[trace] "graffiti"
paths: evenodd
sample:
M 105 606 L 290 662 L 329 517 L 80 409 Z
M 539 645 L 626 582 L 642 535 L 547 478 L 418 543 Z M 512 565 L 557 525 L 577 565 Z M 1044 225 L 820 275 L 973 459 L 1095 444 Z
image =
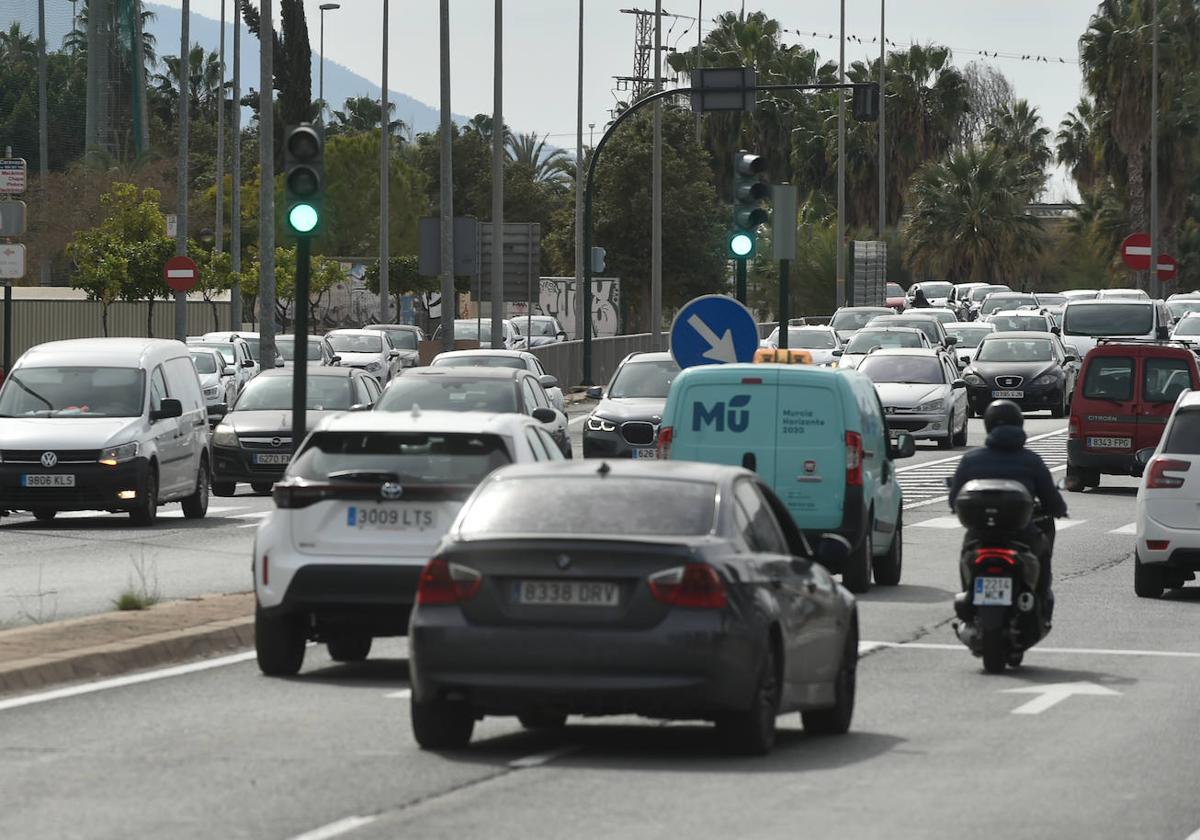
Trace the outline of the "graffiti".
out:
M 582 337 L 576 329 L 576 284 L 574 278 L 554 277 L 541 277 L 539 288 L 539 297 L 532 314 L 550 315 L 556 318 L 571 338 Z M 619 333 L 620 280 L 612 278 L 595 278 L 593 282 L 594 294 L 592 301 L 592 329 L 595 336 L 613 336 Z M 525 304 L 510 304 L 510 318 L 526 314 Z

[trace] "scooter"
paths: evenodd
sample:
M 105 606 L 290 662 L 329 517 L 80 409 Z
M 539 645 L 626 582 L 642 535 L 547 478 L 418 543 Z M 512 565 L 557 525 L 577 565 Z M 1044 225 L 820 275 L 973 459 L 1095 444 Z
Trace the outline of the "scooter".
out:
M 974 480 L 965 484 L 956 498 L 955 509 L 960 522 L 979 539 L 966 546 L 960 559 L 960 571 L 965 590 L 955 597 L 955 633 L 976 657 L 981 657 L 987 673 L 998 673 L 1021 664 L 1025 652 L 1047 635 L 1049 606 L 1036 592 L 1042 564 L 1029 546 L 1013 538 L 1034 520 L 1036 502 L 1023 483 L 1005 480 Z

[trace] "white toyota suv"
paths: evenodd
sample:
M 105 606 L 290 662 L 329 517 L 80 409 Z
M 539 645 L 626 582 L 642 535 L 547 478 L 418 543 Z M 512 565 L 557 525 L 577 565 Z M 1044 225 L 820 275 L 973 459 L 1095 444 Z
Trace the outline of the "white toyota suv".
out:
M 477 483 L 495 469 L 506 464 L 561 460 L 563 456 L 543 424 L 525 415 L 466 412 L 423 412 L 414 408 L 406 417 L 388 412 L 353 412 L 323 420 L 308 438 L 272 491 L 276 506 L 256 532 L 252 565 L 256 598 L 255 638 L 258 664 L 265 675 L 295 675 L 302 665 L 307 640 L 324 642 L 335 661 L 365 660 L 375 637 L 405 635 L 420 573 Z

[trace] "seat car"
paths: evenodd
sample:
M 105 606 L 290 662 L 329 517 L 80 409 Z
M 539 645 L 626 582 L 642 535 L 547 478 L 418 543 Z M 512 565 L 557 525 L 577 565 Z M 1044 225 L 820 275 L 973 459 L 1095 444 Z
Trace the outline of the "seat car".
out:
M 907 308 L 906 291 L 897 283 L 887 281 L 885 289 L 885 298 L 886 306 L 898 313 L 902 312 Z
M 934 350 L 896 349 L 875 351 L 859 365 L 858 370 L 873 382 L 883 404 L 888 428 L 893 432 L 906 431 L 915 439 L 933 439 L 941 449 L 966 446 L 969 414 L 966 395 L 966 384 L 959 376 L 956 365 Z
M 922 331 L 913 327 L 877 327 L 871 326 L 858 331 L 846 346 L 839 351 L 835 351 L 834 367 L 845 370 L 855 369 L 869 353 L 882 348 L 927 348 L 931 346 L 928 339 Z
M 379 331 L 387 334 L 394 349 L 398 351 L 398 357 L 400 369 L 419 366 L 419 342 L 426 340 L 425 334 L 420 327 L 413 325 L 381 324 L 373 324 L 362 327 L 369 331 Z
M 291 459 L 295 444 L 292 433 L 293 370 L 279 369 L 267 372 L 256 378 L 240 396 L 224 419 L 213 432 L 212 447 L 214 470 L 213 491 L 216 496 L 233 496 L 238 482 L 249 483 L 256 493 L 265 494 L 282 475 Z M 306 429 L 313 429 L 322 417 L 359 408 L 370 408 L 378 399 L 381 390 L 372 375 L 354 368 L 330 366 L 308 368 Z
M 930 281 L 912 284 L 907 291 L 906 296 L 907 306 L 912 307 L 916 292 L 919 290 L 923 291 L 930 306 L 944 307 L 953 288 L 953 284 L 941 281 Z
M 548 315 L 532 315 L 512 318 L 512 322 L 522 334 L 527 338 L 529 347 L 543 346 L 568 340 L 568 335 L 556 318 Z
M 452 413 L 415 409 L 402 418 L 387 413 L 357 412 L 325 419 L 308 437 L 273 492 L 275 507 L 256 531 L 253 553 L 256 657 L 261 670 L 267 675 L 292 675 L 301 669 L 307 640 L 323 642 L 336 662 L 365 660 L 376 637 L 406 635 L 421 573 L 464 502 L 478 482 L 500 465 L 561 459 L 561 455 L 540 423 L 514 414 Z
M 953 348 L 961 369 L 970 363 L 978 346 L 983 339 L 996 331 L 995 325 L 989 323 L 976 321 L 944 325 L 947 333 L 958 340 Z
M 1070 301 L 1063 310 L 1061 329 L 1064 344 L 1074 347 L 1082 359 L 1102 338 L 1132 339 L 1146 341 L 1162 340 L 1169 337 L 1171 318 L 1165 304 L 1159 301 L 1124 299 Z
M 307 356 L 307 367 L 337 366 L 341 364 L 341 358 L 333 349 L 327 337 L 314 335 L 308 337 Z M 286 334 L 276 336 L 276 345 L 278 357 L 283 363 L 280 367 L 290 369 L 294 367 L 295 345 L 295 336 Z
M 1200 392 L 1187 392 L 1177 398 L 1157 448 L 1139 450 L 1138 457 L 1145 465 L 1137 497 L 1134 588 L 1138 597 L 1155 598 L 1161 596 L 1165 588 L 1183 587 L 1184 583 L 1195 579 L 1200 567 L 1200 457 Z
M 819 365 L 828 364 L 834 360 L 834 352 L 842 347 L 842 342 L 834 328 L 826 326 L 789 326 L 787 332 L 788 349 L 800 349 L 808 351 L 812 358 L 812 364 Z M 767 338 L 759 343 L 764 349 L 778 349 L 780 345 L 780 333 L 777 326 Z
M 560 412 L 565 412 L 565 398 L 556 377 L 546 373 L 538 357 L 527 351 L 482 349 L 475 350 L 441 352 L 429 363 L 432 368 L 488 367 L 526 370 L 534 375 L 545 390 L 552 406 Z
M 1035 310 L 1026 310 L 998 310 L 984 318 L 983 323 L 989 323 L 995 326 L 996 332 L 1037 332 L 1058 334 L 1059 330 L 1050 316 Z
M 480 341 L 481 347 L 492 347 L 491 319 L 455 319 L 454 324 L 454 336 L 456 340 Z M 502 323 L 502 347 L 497 349 L 527 349 L 527 340 L 513 324 L 512 320 L 506 318 Z M 440 325 L 433 335 L 434 341 L 442 338 L 442 329 Z
M 998 311 L 1016 310 L 1026 306 L 1037 307 L 1037 300 L 1034 294 L 1008 291 L 988 293 L 982 300 L 976 313 L 976 319 L 983 319 Z
M 1185 391 L 1200 388 L 1200 373 L 1195 355 L 1188 345 L 1169 342 L 1102 340 L 1085 357 L 1072 404 L 1068 428 L 1066 488 L 1073 491 L 1099 486 L 1101 474 L 1125 475 L 1140 474 L 1142 466 L 1134 457 L 1139 450 L 1157 447 L 1167 420 L 1178 396 Z M 1131 301 L 1111 302 L 1098 301 L 1099 306 L 1119 306 L 1142 305 Z M 1089 305 L 1071 303 L 1067 308 Z
M 994 399 L 1007 399 L 1016 403 L 1025 411 L 1049 410 L 1052 417 L 1061 418 L 1068 414 L 1079 370 L 1079 358 L 1072 352 L 1066 351 L 1056 337 L 1044 332 L 998 332 L 983 339 L 971 363 L 963 373 L 972 412 L 980 416 Z
M 252 357 L 248 343 L 239 337 L 223 334 L 225 338 L 189 337 L 185 340 L 189 348 L 206 348 L 219 350 L 225 360 L 226 365 L 232 369 L 238 394 L 260 372 L 259 363 Z
M 865 306 L 847 306 L 836 310 L 828 325 L 835 330 L 841 343 L 849 341 L 857 331 L 863 327 L 875 316 L 893 314 L 894 310 L 889 307 Z
M 395 380 L 384 392 L 374 410 L 388 412 L 409 412 L 415 407 L 426 410 L 525 414 L 544 424 L 565 458 L 573 457 L 567 416 L 552 406 L 539 378 L 525 369 L 471 367 L 467 368 L 417 368 Z
M 869 380 L 857 372 L 801 365 L 733 365 L 701 366 L 683 371 L 672 384 L 659 437 L 663 458 L 740 466 L 753 470 L 777 493 L 800 529 L 816 540 L 829 531 L 840 535 L 853 548 L 844 566 L 830 566 L 852 592 L 867 592 L 873 575 L 879 584 L 894 585 L 900 581 L 903 549 L 902 492 L 891 460 L 912 455 L 912 441 L 908 437 L 891 445 L 880 400 Z
M 587 396 L 600 401 L 584 422 L 582 440 L 583 458 L 631 458 L 658 459 L 657 438 L 669 390 L 680 369 L 671 354 L 666 352 L 635 352 L 626 357 L 618 367 L 607 387 L 594 386 L 588 389 Z
M 386 386 L 398 372 L 400 368 L 400 353 L 392 346 L 391 341 L 386 332 L 357 329 L 339 329 L 327 333 L 326 337 L 332 349 L 340 358 L 341 366 L 362 369 L 375 378 L 381 386 Z
M 511 466 L 496 471 L 479 485 L 420 577 L 409 635 L 412 729 L 417 742 L 425 749 L 457 748 L 469 742 L 476 719 L 490 715 L 515 715 L 527 728 L 559 728 L 569 715 L 639 714 L 651 717 L 712 720 L 729 751 L 759 755 L 772 750 L 778 714 L 799 710 L 809 735 L 848 732 L 853 712 L 858 625 L 855 601 L 808 550 L 781 502 L 757 476 L 743 469 L 694 463 L 642 464 L 626 461 Z M 555 515 L 545 516 L 547 498 L 554 499 Z
M 208 413 L 189 347 L 176 341 L 127 338 L 95 338 L 52 342 L 32 347 L 17 360 L 0 390 L 0 510 L 29 510 L 39 521 L 51 521 L 59 511 L 95 510 L 112 512 L 127 511 L 134 525 L 153 525 L 161 504 L 179 500 L 187 519 L 204 518 L 208 508 L 210 477 Z
M 237 389 L 233 369 L 227 365 L 224 358 L 218 350 L 211 348 L 190 347 L 190 355 L 198 375 L 205 402 L 212 420 L 220 420 L 220 410 L 227 410 L 233 403 L 237 394 Z

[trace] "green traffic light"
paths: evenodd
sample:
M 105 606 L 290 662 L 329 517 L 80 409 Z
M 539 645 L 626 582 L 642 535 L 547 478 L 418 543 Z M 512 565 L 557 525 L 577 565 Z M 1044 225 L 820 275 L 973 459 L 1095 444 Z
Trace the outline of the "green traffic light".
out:
M 741 259 L 749 257 L 754 252 L 754 238 L 749 234 L 742 232 L 735 232 L 730 237 L 728 241 L 728 248 L 730 253 L 733 257 Z
M 318 212 L 312 205 L 302 203 L 295 205 L 290 209 L 288 219 L 290 227 L 298 233 L 304 234 L 312 232 L 318 224 Z

